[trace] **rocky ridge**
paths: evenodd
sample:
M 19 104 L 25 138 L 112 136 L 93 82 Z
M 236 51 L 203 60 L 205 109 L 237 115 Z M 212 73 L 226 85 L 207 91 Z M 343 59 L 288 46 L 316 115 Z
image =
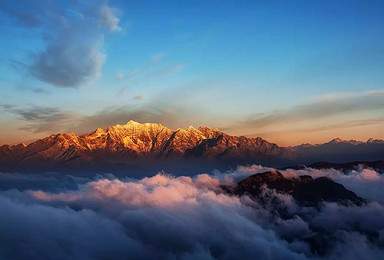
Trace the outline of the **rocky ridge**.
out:
M 261 138 L 251 138 L 232 136 L 226 134 L 217 129 L 202 126 L 197 129 L 191 126 L 186 129 L 180 129 L 172 130 L 160 124 L 150 123 L 143 124 L 130 120 L 127 124 L 111 126 L 106 129 L 99 128 L 90 133 L 79 135 L 73 133 L 55 134 L 27 145 L 23 144 L 11 146 L 5 145 L 0 147 L 0 164 L 30 165 L 43 163 L 48 165 L 57 164 L 96 163 L 123 163 L 129 161 L 134 161 L 166 159 L 198 158 L 209 159 L 240 159 L 272 156 L 282 158 L 288 158 L 293 155 L 291 150 L 266 141 Z
M 327 143 L 315 145 L 305 144 L 293 147 L 280 147 L 259 137 L 253 138 L 229 135 L 216 128 L 201 126 L 197 129 L 191 126 L 186 129 L 170 129 L 160 124 L 152 123 L 143 124 L 131 120 L 127 124 L 111 126 L 104 129 L 98 128 L 92 132 L 80 135 L 73 133 L 53 134 L 47 137 L 29 144 L 7 145 L 0 146 L 0 171 L 16 171 L 36 168 L 40 171 L 75 168 L 88 169 L 112 170 L 111 165 L 127 170 L 127 165 L 134 166 L 140 168 L 151 163 L 163 163 L 162 169 L 167 169 L 164 163 L 169 161 L 176 162 L 183 161 L 178 169 L 183 169 L 189 161 L 191 170 L 204 164 L 208 166 L 197 170 L 210 170 L 220 167 L 225 170 L 229 167 L 235 167 L 240 164 L 259 164 L 275 167 L 286 167 L 290 165 L 306 165 L 320 162 L 341 163 L 355 161 L 373 161 L 384 160 L 384 141 L 370 138 L 366 143 L 352 140 L 348 141 L 337 138 Z M 200 164 L 196 164 L 196 160 L 205 161 Z M 159 171 L 159 166 L 154 168 Z
M 252 175 L 239 182 L 233 192 L 238 195 L 248 195 L 255 198 L 264 198 L 266 195 L 263 189 L 266 187 L 277 192 L 291 195 L 299 204 L 310 205 L 317 205 L 322 202 L 335 202 L 343 204 L 351 204 L 360 205 L 366 201 L 359 197 L 353 192 L 347 189 L 342 185 L 326 177 L 313 178 L 308 175 L 304 175 L 297 178 L 287 178 L 277 171 L 271 171 Z

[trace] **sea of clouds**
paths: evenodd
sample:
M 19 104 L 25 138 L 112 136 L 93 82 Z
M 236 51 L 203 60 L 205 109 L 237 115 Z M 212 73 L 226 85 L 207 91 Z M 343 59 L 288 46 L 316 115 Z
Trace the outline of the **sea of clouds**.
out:
M 116 178 L 112 175 L 99 175 L 89 178 L 49 174 L 33 175 L 0 173 L 0 259 L 384 259 L 384 177 L 371 169 L 356 169 L 347 174 L 333 169 L 325 170 L 308 169 L 298 170 L 287 169 L 280 172 L 286 177 L 296 177 L 300 175 L 310 175 L 314 177 L 327 176 L 369 201 L 362 206 L 347 206 L 334 203 L 325 203 L 318 207 L 304 207 L 297 204 L 291 196 L 267 190 L 268 198 L 261 203 L 246 196 L 239 197 L 222 192 L 221 185 L 233 185 L 250 175 L 270 170 L 259 165 L 239 166 L 236 170 L 225 172 L 214 171 L 210 174 L 200 174 L 192 177 L 186 176 L 176 177 L 162 173 L 141 179 Z

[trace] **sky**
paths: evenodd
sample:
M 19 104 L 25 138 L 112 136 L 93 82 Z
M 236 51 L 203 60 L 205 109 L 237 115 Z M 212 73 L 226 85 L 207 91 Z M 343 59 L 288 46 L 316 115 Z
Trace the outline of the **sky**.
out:
M 133 120 L 143 123 L 148 122 L 160 123 L 170 128 L 206 125 L 219 128 L 229 134 L 263 138 L 283 146 L 305 143 L 321 143 L 336 138 L 366 140 L 371 137 L 384 140 L 384 1 L 379 0 L 269 1 L 191 1 L 129 1 L 67 0 L 0 1 L 0 144 L 27 143 L 54 133 L 65 132 L 84 133 Z

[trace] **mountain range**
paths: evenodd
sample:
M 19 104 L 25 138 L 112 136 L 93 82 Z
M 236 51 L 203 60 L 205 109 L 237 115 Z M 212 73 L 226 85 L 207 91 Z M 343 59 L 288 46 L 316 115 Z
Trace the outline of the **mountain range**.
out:
M 179 167 L 184 168 L 188 165 L 201 166 L 209 164 L 219 165 L 225 167 L 241 164 L 257 163 L 269 166 L 280 167 L 298 164 L 314 163 L 319 161 L 340 162 L 363 160 L 382 160 L 384 156 L 384 141 L 370 139 L 366 142 L 362 142 L 353 140 L 347 141 L 337 138 L 327 143 L 315 145 L 305 144 L 293 147 L 280 147 L 261 138 L 249 138 L 242 136 L 232 136 L 225 133 L 216 128 L 212 129 L 203 125 L 197 129 L 191 126 L 186 129 L 170 129 L 160 124 L 152 123 L 141 124 L 132 120 L 123 125 L 111 126 L 105 129 L 99 128 L 90 133 L 79 135 L 72 133 L 54 134 L 26 145 L 22 143 L 17 145 L 4 145 L 0 147 L 0 170 L 4 171 L 31 170 L 46 170 L 101 169 L 105 170 L 114 169 L 133 170 L 152 165 L 179 165 L 181 161 L 183 164 Z

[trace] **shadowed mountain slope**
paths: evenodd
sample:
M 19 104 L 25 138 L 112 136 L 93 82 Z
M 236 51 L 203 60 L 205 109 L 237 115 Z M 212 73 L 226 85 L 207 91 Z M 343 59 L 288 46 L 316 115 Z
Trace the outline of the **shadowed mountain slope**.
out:
M 335 182 L 329 178 L 325 177 L 322 177 L 314 179 L 308 175 L 301 176 L 298 178 L 285 178 L 279 171 L 271 171 L 252 175 L 241 181 L 237 185 L 234 191 L 235 194 L 240 195 L 249 195 L 257 198 L 266 196 L 263 192 L 264 185 L 270 189 L 278 191 L 277 192 L 291 195 L 299 203 L 309 205 L 316 205 L 321 202 L 335 202 L 345 204 L 352 203 L 360 206 L 364 201 L 364 199 L 360 198 L 353 192 L 347 189 L 342 185 Z

